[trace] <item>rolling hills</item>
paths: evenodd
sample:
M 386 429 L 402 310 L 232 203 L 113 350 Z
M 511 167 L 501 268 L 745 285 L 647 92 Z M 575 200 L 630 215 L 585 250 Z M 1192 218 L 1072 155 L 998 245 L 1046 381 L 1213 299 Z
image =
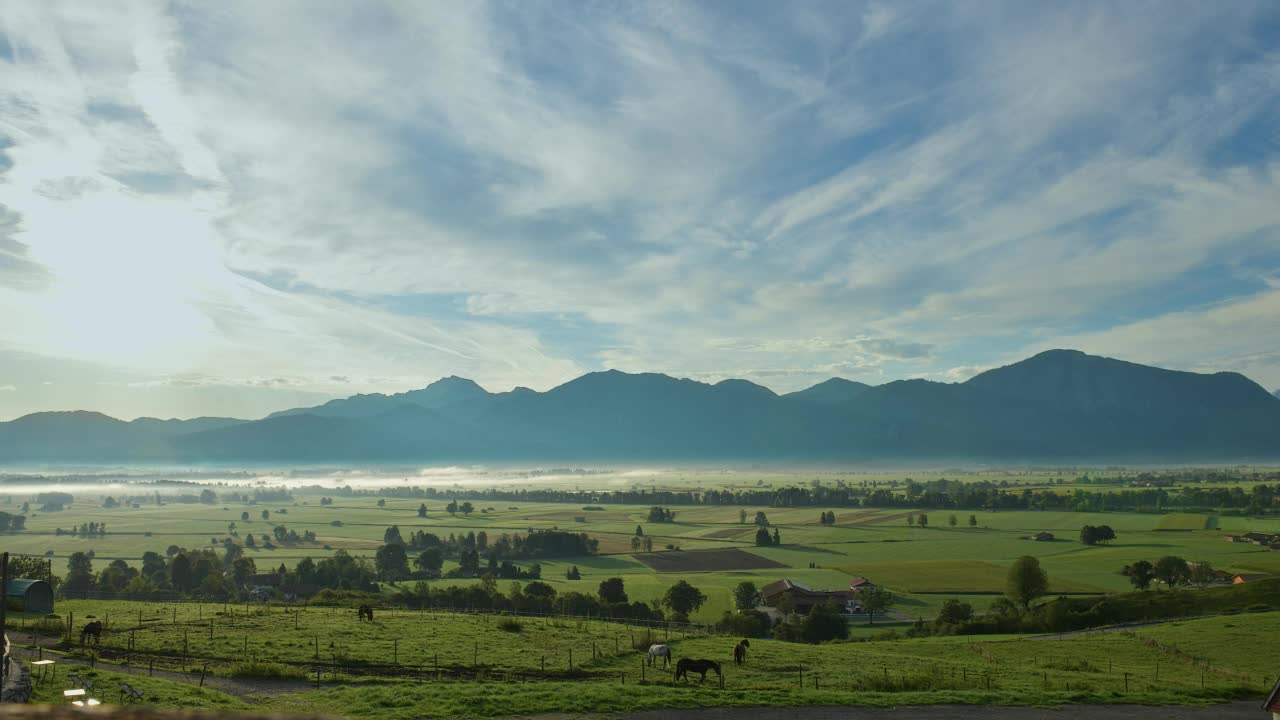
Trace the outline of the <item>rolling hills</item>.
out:
M 852 461 L 864 459 L 933 458 L 985 460 L 1076 459 L 1241 461 L 1280 458 L 1280 399 L 1238 373 L 1199 374 L 1162 369 L 1066 350 L 1052 350 L 956 384 L 904 379 L 875 387 L 836 378 L 784 396 L 742 379 L 710 384 L 651 373 L 593 372 L 542 393 L 523 388 L 493 394 L 466 378 L 449 377 L 407 393 L 358 395 L 310 408 L 289 409 L 255 421 L 205 417 L 189 421 L 142 419 L 128 423 L 93 412 L 38 413 L 0 424 L 0 462 L 338 462 L 574 460 L 707 460 Z

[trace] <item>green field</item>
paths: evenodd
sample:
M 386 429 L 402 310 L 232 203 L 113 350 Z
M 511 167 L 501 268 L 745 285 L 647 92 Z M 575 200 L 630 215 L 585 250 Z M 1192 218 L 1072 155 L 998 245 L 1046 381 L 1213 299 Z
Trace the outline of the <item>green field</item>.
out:
M 908 477 L 1005 482 L 1012 490 L 1121 490 L 1128 470 L 1089 471 L 1091 482 L 1076 486 L 1079 470 L 864 472 L 824 469 L 785 471 L 694 469 L 554 475 L 502 470 L 473 477 L 463 487 L 557 488 L 584 491 L 580 502 L 475 501 L 471 515 L 447 513 L 448 493 L 426 501 L 426 518 L 417 513 L 422 500 L 304 489 L 321 477 L 286 472 L 257 483 L 229 477 L 217 492 L 289 485 L 295 494 L 288 502 L 155 503 L 153 490 L 124 483 L 103 487 L 62 485 L 76 500 L 62 511 L 40 512 L 33 487 L 10 483 L 0 509 L 13 514 L 30 502 L 26 531 L 0 536 L 0 550 L 49 558 L 61 575 L 72 552 L 93 550 L 95 571 L 117 558 L 138 566 L 144 551 L 221 546 L 223 540 L 271 535 L 278 524 L 317 540 L 245 549 L 261 571 L 343 551 L 371 560 L 389 526 L 446 536 L 484 531 L 490 537 L 553 528 L 586 533 L 600 542 L 596 555 L 542 559 L 543 579 L 559 592 L 594 593 L 602 580 L 619 576 L 631 601 L 657 602 L 672 584 L 685 579 L 708 597 L 692 619 L 707 624 L 733 608 L 733 587 L 746 580 L 760 586 L 785 578 L 820 589 L 844 589 L 852 576 L 866 576 L 895 593 L 888 620 L 852 626 L 850 642 L 811 646 L 756 639 L 745 668 L 729 665 L 734 640 L 696 629 L 626 626 L 597 619 L 522 617 L 517 627 L 496 616 L 379 607 L 375 623 L 359 623 L 348 608 L 59 600 L 52 620 L 12 614 L 8 632 L 18 650 L 63 654 L 61 683 L 40 686 L 38 698 L 57 702 L 71 663 L 86 652 L 61 640 L 68 620 L 76 629 L 92 618 L 108 624 L 102 646 L 93 649 L 94 669 L 80 668 L 113 687 L 121 677 L 164 706 L 316 712 L 360 718 L 392 719 L 452 715 L 485 717 L 515 713 L 614 712 L 652 708 L 751 705 L 963 703 L 1053 704 L 1067 702 L 1195 703 L 1261 695 L 1280 656 L 1256 639 L 1280 630 L 1280 613 L 1246 613 L 1059 640 L 1006 636 L 885 639 L 886 626 L 903 633 L 918 618 L 931 619 L 948 598 L 960 597 L 981 613 L 1003 592 L 1008 567 L 1023 554 L 1038 557 L 1050 578 L 1049 595 L 1099 595 L 1130 590 L 1123 566 L 1172 554 L 1229 571 L 1280 574 L 1280 554 L 1257 545 L 1223 542 L 1223 533 L 1280 532 L 1280 517 L 1201 513 L 933 510 L 922 528 L 918 512 L 900 508 L 674 506 L 674 522 L 648 523 L 649 506 L 591 502 L 590 489 L 698 490 L 840 483 L 902 489 Z M 725 684 L 671 686 L 669 673 L 641 669 L 639 648 L 657 640 L 672 642 L 677 655 L 725 661 Z M 756 547 L 753 518 L 759 510 L 781 537 L 781 546 Z M 1109 525 L 1117 539 L 1091 548 L 1078 541 L 1083 525 Z M 74 537 L 64 531 L 87 522 L 106 523 L 105 536 Z M 653 543 L 653 553 L 633 552 L 631 542 L 638 526 Z M 107 495 L 136 497 L 137 506 L 102 507 Z M 433 586 L 472 585 L 477 579 L 440 579 Z M 163 490 L 166 495 L 200 492 L 194 485 Z M 825 510 L 835 511 L 834 526 L 818 521 Z M 1051 542 L 1026 539 L 1042 531 L 1055 535 Z M 327 483 L 357 480 L 337 472 Z M 388 599 L 404 585 L 384 584 Z M 135 674 L 145 662 L 158 676 Z M 581 580 L 565 578 L 577 566 Z M 199 671 L 211 682 L 198 688 Z
M 1037 555 L 1049 574 L 1053 593 L 1098 593 L 1128 590 L 1129 582 L 1118 572 L 1125 564 L 1170 555 L 1211 562 L 1215 568 L 1241 572 L 1280 573 L 1280 555 L 1260 546 L 1224 542 L 1216 523 L 1232 532 L 1280 530 L 1280 518 L 1217 518 L 1196 514 L 956 511 L 957 526 L 947 523 L 951 512 L 931 512 L 929 527 L 909 526 L 905 509 L 839 509 L 834 527 L 818 523 L 822 508 L 675 506 L 675 523 L 647 523 L 645 505 L 614 505 L 588 512 L 580 504 L 518 502 L 476 503 L 484 512 L 453 516 L 444 511 L 445 501 L 429 501 L 427 518 L 416 515 L 420 500 L 387 498 L 381 507 L 374 496 L 338 497 L 333 505 L 320 506 L 318 495 L 300 494 L 290 503 L 153 504 L 103 508 L 100 497 L 81 492 L 70 507 L 59 512 L 30 512 L 26 532 L 0 536 L 2 550 L 51 558 L 55 573 L 65 573 L 67 555 L 92 549 L 96 571 L 116 558 L 137 565 L 146 550 L 163 553 L 168 546 L 215 547 L 228 537 L 242 544 L 245 534 L 268 535 L 276 525 L 316 533 L 317 541 L 245 550 L 261 571 L 344 549 L 357 556 L 372 557 L 387 527 L 395 524 L 404 532 L 422 530 L 444 536 L 484 530 L 490 536 L 551 527 L 584 532 L 600 540 L 600 555 L 543 560 L 543 578 L 559 589 L 592 592 L 605 577 L 622 576 L 632 600 L 656 601 L 674 581 L 687 580 L 709 596 L 693 619 L 710 622 L 732 607 L 731 588 L 746 579 L 760 586 L 784 577 L 819 588 L 839 589 L 857 574 L 885 585 L 899 596 L 894 608 L 903 618 L 929 617 L 949 594 L 999 595 L 1008 565 L 1020 555 Z M 741 509 L 751 518 L 763 510 L 784 541 L 781 547 L 755 548 L 753 525 L 738 522 Z M 1088 548 L 1077 541 L 1080 526 L 1111 525 L 1119 537 L 1108 544 Z M 632 556 L 630 540 L 638 525 L 654 543 L 656 554 L 648 565 Z M 754 485 L 780 478 L 704 473 L 695 482 Z M 90 521 L 107 523 L 108 535 L 88 539 L 55 532 Z M 4 495 L 0 508 L 11 512 L 35 496 Z M 1055 534 L 1054 542 L 1032 542 L 1024 537 L 1043 530 Z M 581 581 L 563 579 L 571 565 L 582 570 Z M 466 585 L 471 580 L 440 580 L 433 583 Z M 700 555 L 690 550 L 733 551 Z M 263 509 L 270 510 L 270 521 L 260 518 Z M 671 483 L 691 482 L 673 475 Z M 967 526 L 971 514 L 978 526 Z
M 68 658 L 59 662 L 61 680 L 40 685 L 38 699 L 57 702 L 68 671 L 97 679 L 107 703 L 120 679 L 145 692 L 153 703 L 183 707 L 325 712 L 346 717 L 388 719 L 453 715 L 480 717 L 545 712 L 615 712 L 647 708 L 749 705 L 968 703 L 1051 704 L 1072 702 L 1197 703 L 1224 699 L 1260 697 L 1268 689 L 1280 651 L 1254 639 L 1280 632 L 1280 612 L 1248 613 L 1170 623 L 1129 632 L 1100 633 L 1065 639 L 1036 639 L 1015 636 L 951 637 L 806 645 L 754 639 L 746 666 L 735 668 L 730 658 L 734 637 L 671 635 L 675 657 L 705 657 L 723 661 L 724 688 L 714 680 L 672 686 L 669 671 L 642 667 L 642 654 L 627 645 L 647 642 L 635 628 L 603 622 L 522 619 L 519 633 L 501 629 L 501 618 L 441 613 L 380 612 L 374 623 L 359 623 L 350 610 L 226 607 L 67 600 L 59 610 L 83 618 L 110 619 L 95 669 L 73 668 Z M 246 658 L 278 674 L 270 693 L 253 694 L 255 676 L 244 676 Z M 158 656 L 154 668 L 187 673 L 159 678 L 136 672 Z M 201 669 L 237 694 L 197 685 Z M 10 636 L 20 649 L 30 641 L 15 627 Z M 68 649 L 73 658 L 86 654 L 73 643 Z M 135 674 L 122 674 L 127 659 L 135 666 Z M 136 653 L 126 657 L 131 639 Z

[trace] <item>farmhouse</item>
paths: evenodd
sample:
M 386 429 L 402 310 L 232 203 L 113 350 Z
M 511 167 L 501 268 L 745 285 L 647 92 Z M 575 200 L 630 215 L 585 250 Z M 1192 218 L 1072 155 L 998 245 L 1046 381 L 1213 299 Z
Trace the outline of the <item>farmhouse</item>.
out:
M 1270 545 L 1275 543 L 1280 540 L 1280 536 L 1273 534 L 1251 532 L 1243 535 L 1243 538 L 1247 541 L 1257 545 Z
M 1233 534 L 1227 534 L 1222 537 L 1225 541 L 1233 543 L 1247 543 L 1250 541 L 1248 539 L 1242 536 Z
M 1233 579 L 1233 584 L 1239 584 L 1268 577 L 1268 574 L 1260 573 L 1244 573 L 1240 574 L 1236 574 Z
M 815 590 L 786 578 L 764 586 L 760 592 L 762 605 L 776 607 L 781 603 L 786 604 L 797 613 L 806 613 L 816 606 L 828 603 L 835 603 L 847 609 L 853 602 L 854 594 L 853 590 Z
M 868 579 L 860 576 L 850 580 L 849 585 L 850 592 L 856 596 L 865 591 L 869 591 L 874 590 L 877 586 Z
M 1273 720 L 1280 720 L 1280 679 L 1275 684 L 1263 705 L 1264 710 L 1271 712 Z
M 1025 539 L 1036 541 L 1053 541 L 1055 538 L 1052 533 L 1044 532 L 1039 532 L 1025 537 Z

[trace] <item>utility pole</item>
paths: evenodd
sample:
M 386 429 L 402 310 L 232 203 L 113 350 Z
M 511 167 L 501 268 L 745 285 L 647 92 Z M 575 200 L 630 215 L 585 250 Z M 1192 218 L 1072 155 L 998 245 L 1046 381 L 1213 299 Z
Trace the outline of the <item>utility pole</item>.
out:
M 0 686 L 3 686 L 7 669 L 8 659 L 7 655 L 8 649 L 8 643 L 6 630 L 7 626 L 7 587 L 9 576 L 8 572 L 9 560 L 9 552 L 4 552 L 0 557 L 0 643 L 3 643 L 4 657 L 0 659 Z

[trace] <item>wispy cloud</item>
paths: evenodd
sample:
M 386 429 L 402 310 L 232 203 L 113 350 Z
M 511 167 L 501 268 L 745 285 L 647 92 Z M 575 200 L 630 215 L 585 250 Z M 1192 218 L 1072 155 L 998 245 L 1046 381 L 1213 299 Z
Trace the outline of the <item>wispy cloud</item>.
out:
M 1236 369 L 1280 386 L 1280 336 L 1262 323 L 1277 290 L 1280 57 L 1268 32 L 1280 19 L 1274 3 L 1142 5 L 1079 3 L 1043 8 L 898 3 L 549 5 L 496 3 L 315 5 L 290 1 L 191 6 L 24 3 L 0 11 L 0 306 L 0 352 L 87 364 L 105 383 L 99 397 L 119 414 L 181 414 L 182 391 L 201 415 L 220 386 L 249 412 L 320 395 L 402 390 L 457 372 L 491 387 L 546 387 L 606 365 L 710 379 L 738 373 L 786 391 L 835 373 L 873 382 L 905 375 L 952 379 L 1050 344 L 1205 369 Z M 87 371 L 46 376 L 22 362 L 24 404 L 0 406 L 9 415 L 69 398 L 54 391 Z

